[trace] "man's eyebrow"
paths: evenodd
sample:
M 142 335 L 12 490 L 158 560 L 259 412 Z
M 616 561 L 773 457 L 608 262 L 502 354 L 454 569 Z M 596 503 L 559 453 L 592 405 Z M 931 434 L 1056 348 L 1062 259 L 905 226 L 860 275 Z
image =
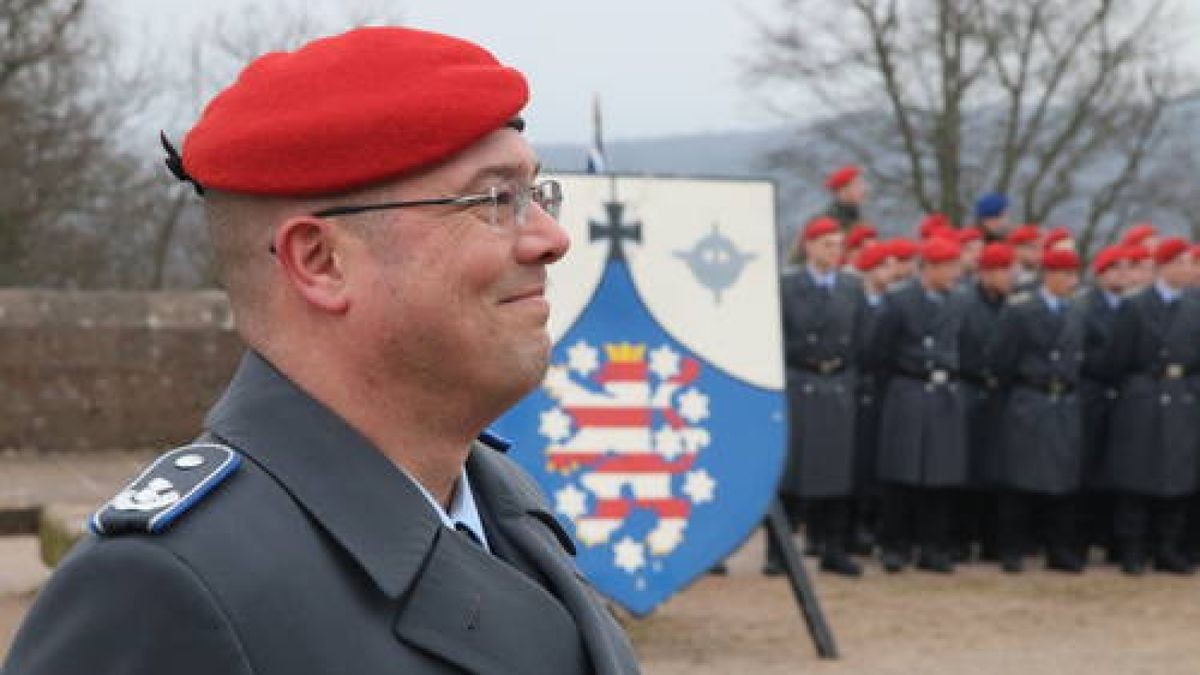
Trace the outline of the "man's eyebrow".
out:
M 521 162 L 514 163 L 501 163 L 483 167 L 474 172 L 467 182 L 467 186 L 475 186 L 486 180 L 493 179 L 510 179 L 523 175 L 527 165 Z M 542 169 L 542 165 L 539 161 L 533 166 L 532 177 L 536 178 Z

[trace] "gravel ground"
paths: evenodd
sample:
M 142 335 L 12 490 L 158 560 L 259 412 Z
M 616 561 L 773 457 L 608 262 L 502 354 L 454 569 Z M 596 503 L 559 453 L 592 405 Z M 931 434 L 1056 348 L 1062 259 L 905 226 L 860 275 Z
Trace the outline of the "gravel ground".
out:
M 757 536 L 731 560 L 728 577 L 707 577 L 666 604 L 651 618 L 631 623 L 629 627 L 648 675 L 694 675 L 738 673 L 907 674 L 911 673 L 1060 675 L 1065 673 L 1183 675 L 1200 674 L 1200 578 L 1151 575 L 1130 579 L 1107 567 L 1095 566 L 1083 576 L 1069 576 L 1035 569 L 1019 576 L 1002 575 L 994 566 L 969 565 L 950 577 L 913 572 L 890 576 L 872 564 L 863 579 L 853 580 L 815 574 L 817 590 L 842 652 L 842 660 L 817 660 L 785 579 L 761 577 L 761 541 Z M 4 652 L 35 588 L 47 573 L 37 561 L 33 538 L 0 537 L 0 655 Z

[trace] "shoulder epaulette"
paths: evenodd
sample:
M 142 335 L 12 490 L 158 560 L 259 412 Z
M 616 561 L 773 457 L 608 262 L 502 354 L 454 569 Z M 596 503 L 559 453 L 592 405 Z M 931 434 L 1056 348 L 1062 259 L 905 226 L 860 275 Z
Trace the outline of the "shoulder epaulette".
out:
M 124 489 L 98 510 L 89 521 L 91 529 L 98 535 L 113 535 L 138 532 L 155 534 L 163 531 L 173 522 L 207 495 L 218 485 L 238 469 L 242 460 L 241 455 L 228 446 L 215 443 L 196 443 L 174 449 L 160 456 Z

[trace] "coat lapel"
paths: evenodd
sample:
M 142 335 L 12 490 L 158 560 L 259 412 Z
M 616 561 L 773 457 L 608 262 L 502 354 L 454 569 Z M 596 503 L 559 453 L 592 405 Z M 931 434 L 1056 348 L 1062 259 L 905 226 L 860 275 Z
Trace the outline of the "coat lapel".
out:
M 494 515 L 501 536 L 510 542 L 547 583 L 548 588 L 572 617 L 585 646 L 594 672 L 598 675 L 615 675 L 637 671 L 631 660 L 632 651 L 623 631 L 609 613 L 598 596 L 578 573 L 573 560 L 574 544 L 553 515 L 544 507 L 538 490 L 521 475 L 503 464 L 508 461 L 491 449 L 476 447 L 467 463 L 477 495 Z

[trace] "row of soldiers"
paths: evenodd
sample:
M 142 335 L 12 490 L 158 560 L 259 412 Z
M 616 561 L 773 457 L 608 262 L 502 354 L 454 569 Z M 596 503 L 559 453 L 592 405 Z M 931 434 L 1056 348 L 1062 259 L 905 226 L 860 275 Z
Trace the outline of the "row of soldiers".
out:
M 884 570 L 897 573 L 910 565 L 944 574 L 975 554 L 998 562 L 1006 572 L 1021 572 L 1029 555 L 1044 550 L 1048 568 L 1081 573 L 1097 544 L 1128 574 L 1142 574 L 1149 563 L 1160 571 L 1188 574 L 1200 560 L 1200 461 L 1200 248 L 1141 224 L 1092 258 L 1088 283 L 1081 288 L 1082 262 L 1070 232 L 1007 224 L 1007 199 L 994 193 L 978 200 L 974 227 L 956 228 L 936 214 L 922 222 L 920 239 L 879 240 L 875 230 L 860 223 L 847 228 L 835 211 L 813 219 L 798 234 L 793 262 L 781 281 L 791 438 L 781 497 L 794 527 L 804 521 L 808 546 L 826 571 L 856 576 L 863 570 L 853 556 L 879 550 Z M 779 552 L 769 545 L 765 573 L 780 573 Z

